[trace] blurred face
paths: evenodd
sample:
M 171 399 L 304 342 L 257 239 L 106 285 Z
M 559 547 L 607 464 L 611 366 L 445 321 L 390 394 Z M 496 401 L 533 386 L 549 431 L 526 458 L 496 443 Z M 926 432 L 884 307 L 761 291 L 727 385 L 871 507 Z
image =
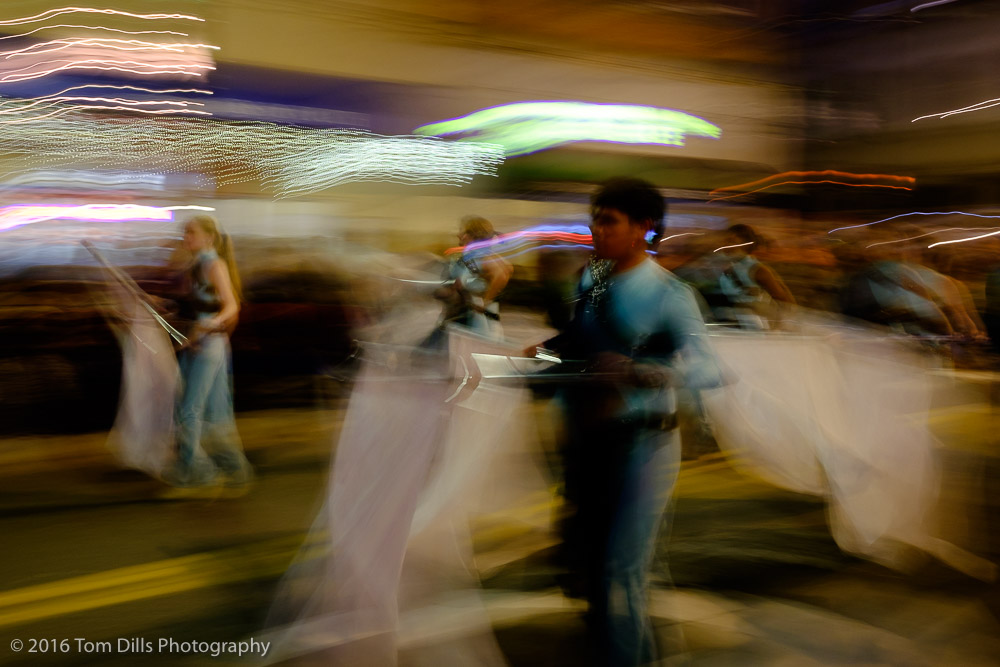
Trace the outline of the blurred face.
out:
M 185 226 L 184 235 L 184 245 L 187 250 L 194 254 L 212 246 L 212 236 L 198 225 L 192 223 Z
M 751 248 L 751 243 L 739 236 L 734 234 L 726 234 L 724 241 L 724 246 L 729 246 L 720 252 L 727 256 L 735 258 L 741 258 L 745 256 Z
M 620 260 L 629 258 L 638 253 L 645 251 L 645 242 L 646 226 L 632 222 L 626 214 L 616 209 L 608 208 L 597 208 L 592 215 L 591 230 L 593 238 L 595 253 L 599 259 Z

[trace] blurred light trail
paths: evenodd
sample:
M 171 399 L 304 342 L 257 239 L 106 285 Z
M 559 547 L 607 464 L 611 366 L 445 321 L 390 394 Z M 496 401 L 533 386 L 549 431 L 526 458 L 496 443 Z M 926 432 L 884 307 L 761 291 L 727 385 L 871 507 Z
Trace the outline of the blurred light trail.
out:
M 0 78 L 0 83 L 10 83 L 40 78 L 63 71 L 78 69 L 112 71 L 141 74 L 148 76 L 179 75 L 200 77 L 204 75 L 204 70 L 215 70 L 215 65 L 196 62 L 175 64 L 168 64 L 168 62 L 142 62 L 134 60 L 114 60 L 107 58 L 83 58 L 78 60 L 56 60 L 40 62 L 15 70 L 9 70 L 8 74 Z M 33 67 L 42 67 L 52 64 L 49 68 L 26 73 Z
M 910 11 L 911 13 L 915 13 L 919 11 L 933 7 L 942 5 L 949 4 L 957 0 L 933 0 L 933 1 L 921 4 L 911 8 Z
M 76 13 L 86 13 L 112 15 L 147 20 L 174 19 L 179 20 L 190 20 L 204 22 L 205 19 L 189 15 L 175 14 L 137 14 L 118 10 L 77 7 L 65 7 L 57 9 L 50 9 L 35 15 L 16 19 L 0 20 L 0 25 L 21 25 L 43 21 L 60 15 Z
M 187 37 L 190 34 L 182 32 L 165 30 L 152 30 L 134 31 L 124 30 L 102 26 L 93 26 L 69 24 L 61 24 L 57 25 L 44 26 L 22 33 L 11 35 L 0 36 L 0 40 L 13 39 L 29 36 L 43 30 L 73 28 L 71 29 L 101 30 L 123 34 L 135 35 L 154 34 L 164 34 Z
M 951 215 L 958 215 L 988 219 L 1000 219 L 1000 216 L 995 216 L 956 211 L 951 211 L 947 212 L 911 212 L 897 215 L 871 222 L 841 227 L 830 230 L 826 233 L 830 234 L 839 231 L 869 226 L 901 218 L 912 216 L 928 216 Z
M 480 250 L 482 255 L 494 252 L 504 253 L 510 250 L 509 246 L 520 247 L 525 244 L 537 241 L 558 240 L 573 244 L 586 244 L 591 242 L 592 238 L 589 228 L 582 225 L 564 226 L 541 225 L 541 226 L 497 236 L 493 238 L 447 249 L 444 254 L 453 254 L 462 252 L 475 254 Z
M 913 240 L 936 234 L 953 231 L 978 231 L 1000 229 L 999 227 L 987 228 L 965 228 L 954 227 L 950 228 L 943 228 L 915 236 L 873 243 L 865 246 L 866 249 L 877 246 L 898 243 Z
M 102 189 L 117 188 L 137 188 L 163 190 L 166 182 L 164 175 L 138 172 L 118 172 L 71 170 L 41 170 L 11 176 L 0 181 L 0 188 L 6 189 L 29 188 L 39 187 L 44 188 L 98 188 Z
M 6 59 L 58 52 L 77 45 L 102 47 L 115 50 L 130 51 L 161 51 L 182 52 L 188 48 L 197 49 L 220 50 L 218 46 L 206 44 L 181 42 L 159 43 L 140 40 L 130 40 L 111 38 L 81 37 L 71 37 L 51 40 L 47 42 L 39 42 L 23 48 L 9 51 L 0 51 L 0 55 Z
M 720 188 L 710 191 L 709 196 L 737 190 L 741 191 L 730 195 L 714 197 L 708 201 L 715 201 L 734 198 L 751 194 L 782 185 L 799 184 L 819 184 L 823 183 L 841 185 L 852 187 L 879 187 L 910 190 L 916 181 L 913 177 L 881 174 L 859 174 L 830 170 L 821 171 L 791 171 L 773 175 L 748 183 Z M 858 180 L 873 181 L 883 180 L 894 184 L 849 182 Z M 843 180 L 832 180 L 826 177 L 838 178 Z M 794 179 L 809 179 L 807 180 L 792 180 Z
M 928 246 L 928 248 L 931 248 L 942 245 L 960 243 L 977 240 L 998 235 L 1000 231 L 996 231 L 976 236 L 950 240 L 937 242 Z
M 521 249 L 517 252 L 511 253 L 504 253 L 503 256 L 507 259 L 511 259 L 530 252 L 546 249 L 560 249 L 564 250 L 568 247 L 576 249 L 581 249 L 592 250 L 593 246 L 589 244 L 574 244 L 570 246 L 562 244 L 549 244 L 545 245 L 528 247 Z
M 717 251 L 733 248 L 742 247 L 755 244 L 754 241 L 747 242 L 738 244 L 730 245 L 723 246 L 715 249 L 713 252 L 719 252 Z
M 922 119 L 937 117 L 943 118 L 954 115 L 987 109 L 993 107 L 1000 106 L 1000 98 L 995 98 L 965 107 L 948 111 L 921 116 L 914 119 L 910 122 L 915 122 Z
M 189 117 L 177 117 L 168 124 L 141 117 L 117 118 L 112 122 L 84 113 L 68 113 L 63 116 L 14 125 L 0 123 L 0 153 L 5 154 L 9 172 L 33 168 L 42 160 L 51 168 L 73 168 L 132 169 L 144 172 L 183 172 L 213 175 L 219 182 L 228 184 L 255 181 L 285 197 L 315 192 L 348 182 L 463 185 L 478 175 L 495 176 L 504 158 L 502 147 L 474 142 L 450 142 L 431 137 L 384 136 L 358 130 L 300 128 L 263 122 L 216 121 Z
M 211 95 L 215 94 L 210 90 L 193 88 L 155 89 L 129 85 L 95 84 L 84 84 L 82 85 L 72 86 L 48 95 L 31 98 L 18 98 L 14 101 L 29 101 L 50 99 L 71 91 L 93 88 L 124 90 L 162 94 L 189 93 Z M 2 102 L 0 106 L 1 107 L 11 102 Z
M 51 220 L 69 220 L 99 222 L 145 221 L 163 221 L 168 222 L 174 220 L 174 211 L 185 210 L 213 211 L 213 208 L 198 206 L 181 206 L 159 207 L 131 204 L 46 205 L 34 205 L 26 204 L 0 207 L 0 231 L 20 226 Z
M 149 115 L 188 114 L 205 115 L 211 115 L 209 112 L 191 109 L 185 107 L 177 109 L 141 109 L 140 104 L 152 104 L 157 102 L 148 102 L 128 101 L 122 100 L 129 106 L 113 105 L 72 105 L 58 108 L 50 113 L 20 119 L 0 121 L 0 125 L 7 125 L 22 124 L 49 119 L 76 111 L 89 110 L 113 110 L 137 112 Z M 166 104 L 180 104 L 178 103 L 166 102 Z
M 670 236 L 660 239 L 658 243 L 663 243 L 672 239 L 684 236 L 691 235 L 705 235 L 701 232 L 689 232 L 685 233 L 674 234 Z
M 34 109 L 40 105 L 44 109 L 56 106 L 61 102 L 71 101 L 94 102 L 104 102 L 110 104 L 132 105 L 136 106 L 161 104 L 185 107 L 189 105 L 198 106 L 204 106 L 205 103 L 184 101 L 160 100 L 132 100 L 124 98 L 115 98 L 72 96 L 59 96 L 45 99 L 40 99 L 25 105 L 13 107 L 9 109 L 0 109 L 0 115 L 7 114 L 17 114 L 29 109 Z M 67 106 L 58 106 L 65 111 L 80 108 L 105 108 L 100 106 L 88 105 L 71 105 Z M 5 106 L 5 103 L 0 103 L 0 107 Z
M 593 141 L 633 144 L 683 146 L 687 135 L 715 138 L 721 136 L 721 129 L 708 121 L 680 111 L 646 106 L 603 104 L 579 102 L 522 102 L 483 109 L 461 117 L 418 127 L 414 133 L 435 136 L 461 135 L 461 139 L 473 139 L 503 145 L 508 156 L 518 156 L 574 142 Z

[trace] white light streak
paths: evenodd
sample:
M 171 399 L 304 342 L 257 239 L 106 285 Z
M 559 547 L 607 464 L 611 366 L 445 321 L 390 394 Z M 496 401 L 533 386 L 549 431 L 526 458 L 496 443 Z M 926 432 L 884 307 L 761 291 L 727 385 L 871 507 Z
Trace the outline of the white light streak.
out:
M 990 100 L 986 100 L 973 105 L 949 111 L 921 116 L 912 120 L 912 122 L 928 118 L 937 117 L 943 118 L 954 115 L 987 109 L 993 107 L 1000 106 L 1000 98 L 995 98 Z
M 951 244 L 977 240 L 994 236 L 1000 234 L 1000 231 L 995 231 L 990 233 L 977 236 L 969 237 L 958 239 L 937 242 L 928 246 L 928 248 L 932 248 L 941 245 Z
M 712 251 L 717 253 L 718 251 L 732 248 L 742 247 L 755 244 L 752 240 L 751 242 L 747 242 L 739 244 L 723 246 Z
M 32 98 L 19 98 L 5 102 L 0 102 L 0 107 L 25 101 L 46 100 L 59 96 L 71 91 L 95 88 L 121 90 L 128 90 L 161 94 L 190 93 L 210 95 L 214 94 L 211 90 L 192 88 L 158 89 L 154 89 L 128 85 L 94 84 L 87 84 L 70 87 L 49 95 Z
M 151 76 L 174 75 L 203 76 L 204 72 L 190 70 L 216 70 L 213 65 L 196 64 L 167 66 L 133 61 L 115 61 L 103 59 L 89 59 L 78 61 L 50 61 L 54 62 L 62 62 L 66 64 L 46 70 L 21 74 L 16 73 L 29 69 L 35 65 L 17 70 L 0 78 L 0 83 L 9 83 L 39 78 L 62 71 L 73 69 L 80 69 L 127 72 Z
M 0 181 L 0 188 L 8 189 L 29 188 L 49 188 L 54 187 L 61 188 L 98 187 L 103 190 L 121 188 L 132 189 L 137 188 L 164 190 L 165 180 L 164 175 L 138 172 L 121 172 L 66 170 L 60 171 L 43 170 L 10 176 Z
M 157 100 L 132 100 L 124 98 L 116 98 L 73 96 L 61 96 L 57 97 L 39 99 L 24 105 L 0 111 L 0 115 L 21 113 L 25 110 L 34 108 L 41 104 L 44 109 L 62 102 L 72 101 L 79 102 L 105 102 L 109 104 L 136 105 L 136 106 L 161 104 L 186 107 L 187 106 L 205 106 L 204 103 L 189 101 Z M 103 108 L 91 106 L 77 106 L 62 107 L 66 109 L 81 108 Z
M 182 32 L 165 30 L 130 31 L 101 26 L 96 26 L 61 24 L 60 25 L 44 26 L 26 32 L 13 35 L 0 36 L 0 40 L 13 39 L 29 36 L 40 31 L 44 30 L 66 28 L 74 29 L 101 30 L 123 34 L 135 35 L 152 34 L 164 34 L 187 37 L 190 34 Z
M 180 109 L 144 109 L 133 106 L 84 105 L 72 105 L 67 107 L 62 107 L 48 114 L 21 119 L 6 121 L 0 121 L 0 125 L 23 124 L 60 116 L 76 111 L 97 110 L 105 110 L 128 111 L 151 115 L 190 114 L 206 116 L 213 115 L 205 111 L 184 108 Z
M 57 9 L 51 9 L 36 15 L 15 19 L 0 21 L 0 25 L 21 25 L 43 21 L 60 15 L 76 13 L 87 13 L 113 15 L 146 20 L 160 20 L 165 19 L 190 20 L 204 22 L 205 19 L 193 16 L 178 14 L 137 14 L 118 10 L 75 7 L 65 7 Z
M 344 183 L 357 181 L 457 185 L 468 183 L 475 175 L 494 175 L 505 157 L 501 146 L 471 142 L 451 142 L 430 137 L 382 136 L 358 130 L 326 129 L 320 130 L 258 122 L 221 122 L 180 116 L 167 124 L 140 117 L 116 118 L 112 123 L 88 114 L 59 110 L 60 116 L 14 125 L 0 124 L 0 154 L 5 154 L 9 171 L 34 167 L 41 161 L 51 168 L 71 168 L 132 169 L 145 172 L 177 172 L 210 174 L 223 184 L 257 181 L 281 197 L 320 191 Z
M 0 125 L 32 123 L 82 110 L 120 110 L 159 115 L 181 113 L 208 116 L 210 112 L 191 107 L 205 107 L 204 103 L 195 101 L 162 99 L 158 100 L 138 100 L 116 97 L 70 96 L 62 95 L 24 100 L 8 100 L 0 103 L 0 117 L 8 118 L 0 121 Z M 79 104 L 82 102 L 90 102 L 99 104 Z M 86 86 L 79 86 L 75 89 L 86 88 Z
M 829 234 L 839 231 L 869 226 L 901 218 L 912 216 L 929 216 L 952 215 L 958 215 L 988 219 L 1000 219 L 1000 216 L 995 216 L 956 211 L 948 212 L 913 212 L 897 215 L 871 222 L 836 228 L 827 232 Z
M 663 238 L 658 241 L 658 244 L 660 244 L 670 240 L 676 238 L 689 235 L 704 235 L 704 233 L 691 232 L 687 233 L 680 233 L 676 234 Z
M 898 243 L 913 240 L 940 233 L 955 231 L 970 231 L 988 229 L 1000 229 L 999 227 L 987 228 L 961 228 L 956 227 L 952 228 L 944 228 L 919 235 L 905 238 L 873 243 L 865 246 L 866 249 L 877 246 Z

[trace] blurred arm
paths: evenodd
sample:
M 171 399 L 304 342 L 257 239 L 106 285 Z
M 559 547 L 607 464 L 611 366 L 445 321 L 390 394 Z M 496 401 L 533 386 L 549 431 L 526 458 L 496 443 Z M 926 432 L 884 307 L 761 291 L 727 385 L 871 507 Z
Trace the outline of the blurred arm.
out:
M 487 282 L 487 288 L 483 295 L 484 306 L 489 304 L 496 299 L 506 286 L 513 272 L 512 266 L 505 260 L 499 257 L 494 257 L 482 262 L 481 271 Z
M 239 309 L 239 304 L 235 296 L 227 268 L 222 260 L 214 260 L 208 270 L 208 278 L 215 288 L 222 306 L 221 311 L 207 322 L 207 328 L 211 330 L 223 330 L 228 329 L 235 325 L 238 317 Z
M 794 305 L 796 303 L 794 298 L 790 291 L 778 275 L 769 267 L 760 263 L 754 275 L 754 279 L 774 300 Z
M 635 372 L 640 384 L 650 384 L 652 373 L 659 373 L 673 386 L 683 385 L 691 389 L 705 389 L 719 386 L 722 382 L 722 375 L 716 358 L 708 343 L 707 331 L 695 298 L 690 287 L 678 282 L 670 289 L 663 302 L 662 318 L 666 335 L 670 336 L 675 351 L 669 358 L 658 356 L 644 358 L 635 364 Z

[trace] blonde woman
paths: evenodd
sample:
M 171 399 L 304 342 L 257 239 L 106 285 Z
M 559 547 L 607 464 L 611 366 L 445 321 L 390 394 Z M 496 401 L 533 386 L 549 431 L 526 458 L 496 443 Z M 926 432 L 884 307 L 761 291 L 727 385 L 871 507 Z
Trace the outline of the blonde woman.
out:
M 236 325 L 239 313 L 240 282 L 229 237 L 221 232 L 217 222 L 212 216 L 196 216 L 185 223 L 184 246 L 195 257 L 189 272 L 189 291 L 186 305 L 193 322 L 189 336 L 189 344 L 181 351 L 179 361 L 182 384 L 176 409 L 177 431 L 177 458 L 174 466 L 164 478 L 176 486 L 200 486 L 212 483 L 222 474 L 228 483 L 243 484 L 250 480 L 252 469 L 244 455 L 234 420 L 230 376 L 231 358 L 229 335 Z

